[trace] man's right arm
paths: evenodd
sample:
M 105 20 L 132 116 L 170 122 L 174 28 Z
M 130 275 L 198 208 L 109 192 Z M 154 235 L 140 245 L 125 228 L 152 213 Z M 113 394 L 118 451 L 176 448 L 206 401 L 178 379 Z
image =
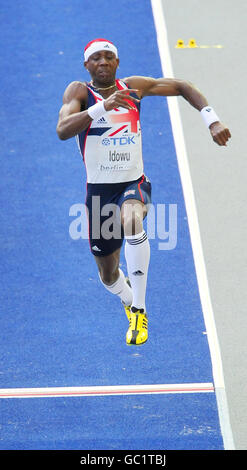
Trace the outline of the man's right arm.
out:
M 109 111 L 120 106 L 129 109 L 133 109 L 130 101 L 135 102 L 139 102 L 139 100 L 129 95 L 130 91 L 138 91 L 130 89 L 118 90 L 102 101 L 101 101 L 90 107 L 90 116 L 88 108 L 81 112 L 81 109 L 87 107 L 88 94 L 86 85 L 80 82 L 72 82 L 65 91 L 63 99 L 63 105 L 59 113 L 59 118 L 57 126 L 57 134 L 61 140 L 66 140 L 78 134 L 88 128 L 93 119 L 99 118 Z
M 87 128 L 92 120 L 88 114 L 87 110 L 81 111 L 82 108 L 84 108 L 87 102 L 87 90 L 86 85 L 80 82 L 72 82 L 66 89 L 63 98 L 63 104 L 61 108 L 59 113 L 59 117 L 56 130 L 58 135 L 61 140 L 66 140 L 73 137 Z

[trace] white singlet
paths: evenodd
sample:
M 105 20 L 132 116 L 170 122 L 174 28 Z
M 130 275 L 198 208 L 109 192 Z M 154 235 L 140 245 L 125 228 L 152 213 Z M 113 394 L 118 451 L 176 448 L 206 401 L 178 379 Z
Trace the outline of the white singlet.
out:
M 85 164 L 88 183 L 115 183 L 131 181 L 138 179 L 143 173 L 142 142 L 140 119 L 140 104 L 129 101 L 134 109 L 129 110 L 125 108 L 120 107 L 106 113 L 99 119 L 92 121 L 87 129 L 75 137 Z M 87 84 L 88 92 L 88 108 L 104 98 L 96 91 L 91 85 Z M 128 86 L 122 81 L 116 80 L 117 89 L 128 89 Z M 132 96 L 137 96 L 131 93 Z

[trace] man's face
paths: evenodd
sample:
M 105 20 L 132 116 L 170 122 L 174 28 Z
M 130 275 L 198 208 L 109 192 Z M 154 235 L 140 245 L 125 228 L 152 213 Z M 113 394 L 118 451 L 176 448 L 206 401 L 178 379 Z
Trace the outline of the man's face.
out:
M 94 83 L 97 84 L 111 84 L 115 78 L 117 68 L 119 63 L 119 60 L 112 51 L 98 51 L 91 55 L 88 60 L 84 64 L 91 76 Z

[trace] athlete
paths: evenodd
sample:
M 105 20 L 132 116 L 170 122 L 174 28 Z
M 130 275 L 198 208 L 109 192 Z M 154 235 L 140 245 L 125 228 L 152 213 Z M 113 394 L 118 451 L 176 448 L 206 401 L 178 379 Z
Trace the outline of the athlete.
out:
M 148 270 L 150 258 L 150 248 L 149 241 L 143 227 L 143 220 L 147 213 L 148 205 L 151 201 L 151 184 L 145 175 L 143 166 L 140 119 L 140 102 L 146 96 L 181 96 L 200 112 L 215 142 L 224 147 L 231 136 L 228 128 L 222 124 L 214 111 L 200 91 L 187 81 L 175 79 L 134 76 L 122 79 L 115 79 L 119 61 L 117 47 L 109 40 L 99 38 L 88 43 L 84 50 L 84 65 L 91 77 L 91 82 L 72 81 L 65 90 L 57 124 L 57 134 L 62 141 L 75 136 L 86 167 L 87 177 L 87 196 L 86 203 L 88 211 L 90 247 L 98 267 L 100 281 L 107 290 L 120 298 L 129 321 L 129 326 L 126 336 L 126 343 L 138 345 L 145 343 L 148 338 L 148 319 L 146 309 L 146 291 Z M 125 238 L 125 253 L 128 275 L 126 278 L 119 266 L 120 251 Z

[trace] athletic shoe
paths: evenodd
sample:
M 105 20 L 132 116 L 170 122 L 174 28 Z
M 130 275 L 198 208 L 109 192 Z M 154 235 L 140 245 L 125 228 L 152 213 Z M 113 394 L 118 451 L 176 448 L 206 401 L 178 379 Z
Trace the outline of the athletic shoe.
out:
M 126 315 L 128 319 L 129 321 L 130 319 L 131 309 L 131 305 L 127 306 L 129 305 L 125 305 L 122 301 L 123 305 L 123 306 L 125 310 Z
M 132 305 L 127 306 L 129 305 L 126 305 L 122 302 L 123 305 L 125 310 L 126 315 L 128 319 L 129 320 L 130 320 L 131 306 Z M 128 285 L 131 287 L 131 285 L 128 277 L 125 278 L 125 279 Z
M 129 328 L 126 335 L 126 343 L 129 345 L 140 345 L 146 342 L 148 338 L 148 322 L 147 315 L 142 308 L 140 311 L 132 307 L 131 311 L 130 312 L 129 324 Z M 135 310 L 135 312 L 132 311 Z

